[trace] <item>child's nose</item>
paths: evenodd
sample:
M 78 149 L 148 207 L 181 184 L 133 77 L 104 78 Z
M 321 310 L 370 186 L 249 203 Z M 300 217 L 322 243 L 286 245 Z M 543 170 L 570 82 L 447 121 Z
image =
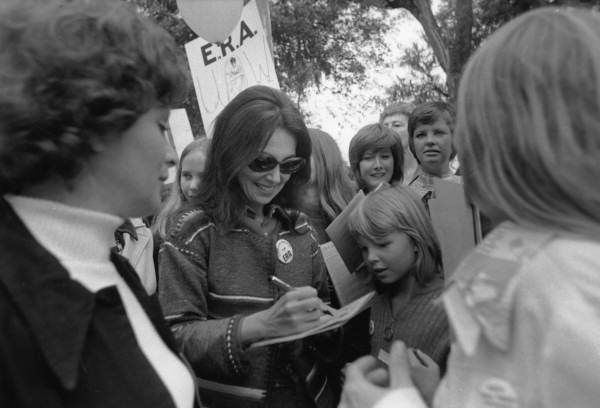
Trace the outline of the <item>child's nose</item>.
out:
M 190 188 L 194 190 L 198 190 L 199 189 L 201 180 L 200 177 L 194 177 L 192 180 L 190 187 Z
M 379 259 L 376 254 L 375 251 L 371 250 L 367 250 L 366 257 L 367 262 L 370 264 L 375 264 Z

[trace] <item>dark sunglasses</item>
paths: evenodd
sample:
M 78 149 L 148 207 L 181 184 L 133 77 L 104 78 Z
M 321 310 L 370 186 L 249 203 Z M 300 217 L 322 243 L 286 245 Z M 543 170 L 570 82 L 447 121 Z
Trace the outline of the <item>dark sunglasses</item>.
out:
M 275 158 L 271 156 L 260 156 L 253 160 L 248 166 L 252 171 L 257 172 L 265 172 L 269 171 L 273 169 L 279 165 L 280 172 L 283 174 L 291 174 L 295 173 L 301 169 L 305 164 L 306 160 L 301 157 L 291 157 L 279 162 Z

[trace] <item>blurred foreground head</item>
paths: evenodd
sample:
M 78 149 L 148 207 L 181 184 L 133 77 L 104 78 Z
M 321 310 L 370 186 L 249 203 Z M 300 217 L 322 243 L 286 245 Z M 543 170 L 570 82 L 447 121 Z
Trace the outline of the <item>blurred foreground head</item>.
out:
M 119 0 L 69 1 L 47 0 L 4 0 L 0 6 L 0 193 L 20 193 L 32 186 L 54 178 L 71 184 L 88 167 L 92 158 L 105 154 L 142 116 L 154 109 L 163 109 L 168 117 L 168 106 L 182 99 L 187 91 L 187 81 L 182 57 L 173 40 L 166 32 L 134 10 L 131 5 Z M 127 158 L 135 165 L 134 155 L 115 158 L 114 167 L 127 169 Z M 143 143 L 139 151 L 145 153 Z
M 498 220 L 508 219 L 532 227 L 551 228 L 599 237 L 600 230 L 600 114 L 600 15 L 590 10 L 546 8 L 529 12 L 508 23 L 487 39 L 466 66 L 459 90 L 455 139 L 467 194 L 488 215 Z

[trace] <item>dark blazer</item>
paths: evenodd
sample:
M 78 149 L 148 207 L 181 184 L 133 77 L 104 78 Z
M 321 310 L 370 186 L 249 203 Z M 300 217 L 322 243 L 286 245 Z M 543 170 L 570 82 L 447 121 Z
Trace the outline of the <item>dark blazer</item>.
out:
M 70 278 L 68 273 L 54 257 L 37 242 L 5 200 L 0 199 L 0 407 L 174 407 L 174 403 L 168 391 L 138 345 L 116 287 L 111 286 L 94 293 Z M 177 354 L 171 334 L 163 320 L 161 310 L 156 299 L 146 294 L 135 272 L 125 258 L 113 252 L 110 259 L 140 302 L 162 339 Z

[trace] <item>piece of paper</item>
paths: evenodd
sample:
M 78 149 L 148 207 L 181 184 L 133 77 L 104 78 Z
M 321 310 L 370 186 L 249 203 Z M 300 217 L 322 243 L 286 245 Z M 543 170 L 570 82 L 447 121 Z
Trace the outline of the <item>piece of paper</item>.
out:
M 463 185 L 452 181 L 434 178 L 434 187 L 435 195 L 428 201 L 432 223 L 441 247 L 445 278 L 447 282 L 456 268 L 469 251 L 474 248 L 481 236 L 480 225 L 474 222 L 474 217 L 479 215 L 474 213 L 473 207 L 466 202 Z
M 370 306 L 371 300 L 375 296 L 375 292 L 370 292 L 351 303 L 339 309 L 332 309 L 334 315 L 322 320 L 322 322 L 311 329 L 301 333 L 264 340 L 253 343 L 250 348 L 262 347 L 273 344 L 288 342 L 311 336 L 338 328 L 345 324 L 352 318 Z
M 344 210 L 334 219 L 326 229 L 327 233 L 341 257 L 350 273 L 354 273 L 359 267 L 362 262 L 362 256 L 360 248 L 348 230 L 348 220 L 352 212 L 365 197 L 363 192 L 359 191 L 348 204 Z
M 360 190 L 353 198 L 344 210 L 331 222 L 326 231 L 331 241 L 321 245 L 321 250 L 328 272 L 341 305 L 343 306 L 348 304 L 374 289 L 372 278 L 363 266 L 361 250 L 348 228 L 348 221 L 351 214 L 366 195 Z
M 338 298 L 340 305 L 344 306 L 374 290 L 373 279 L 365 267 L 351 274 L 332 241 L 320 245 L 321 252 L 327 269 Z
M 183 150 L 186 146 L 194 140 L 194 137 L 186 110 L 184 109 L 174 109 L 170 111 L 168 123 L 169 123 L 170 135 L 172 139 L 172 144 L 176 151 L 178 159 L 180 158 Z

